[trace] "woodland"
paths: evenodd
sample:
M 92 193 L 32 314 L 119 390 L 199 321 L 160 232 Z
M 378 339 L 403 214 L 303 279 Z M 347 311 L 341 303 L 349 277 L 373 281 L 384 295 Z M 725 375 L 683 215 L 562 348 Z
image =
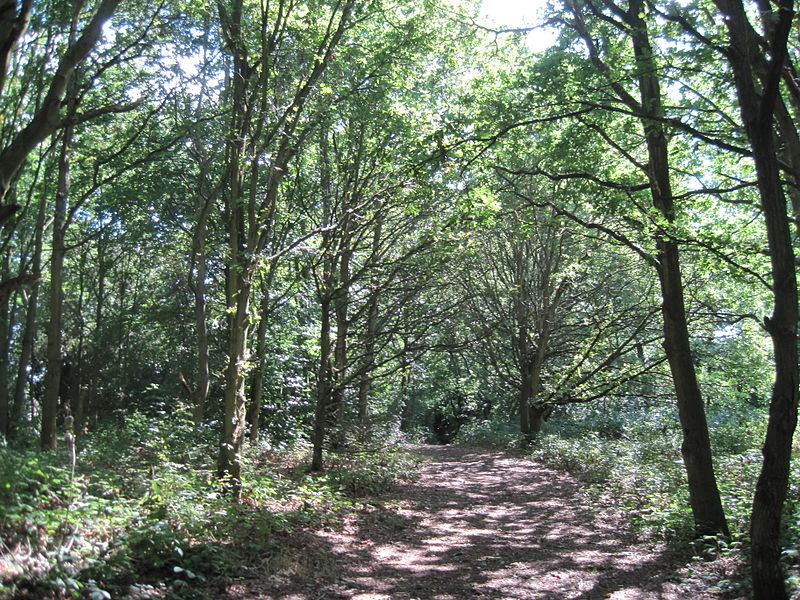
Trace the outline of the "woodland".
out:
M 609 500 L 631 536 L 665 543 L 704 564 L 733 560 L 736 574 L 706 581 L 714 596 L 782 600 L 800 594 L 800 478 L 794 442 L 798 403 L 797 247 L 800 242 L 800 27 L 790 0 L 552 0 L 537 27 L 499 28 L 485 24 L 474 0 L 39 0 L 11 0 L 0 5 L 0 594 L 4 598 L 214 598 L 214 582 L 233 580 L 253 557 L 279 557 L 293 535 L 325 530 L 418 473 L 412 443 L 509 450 L 577 477 L 588 494 Z M 531 41 L 552 33 L 554 42 L 543 50 Z

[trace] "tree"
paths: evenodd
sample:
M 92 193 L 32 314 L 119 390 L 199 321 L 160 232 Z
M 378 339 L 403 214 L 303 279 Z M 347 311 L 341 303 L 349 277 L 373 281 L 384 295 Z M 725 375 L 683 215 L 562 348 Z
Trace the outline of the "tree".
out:
M 27 125 L 18 132 L 0 152 L 0 202 L 4 202 L 18 172 L 31 152 L 44 140 L 66 124 L 61 114 L 62 103 L 78 66 L 88 57 L 101 37 L 103 24 L 111 17 L 121 0 L 102 0 L 80 33 L 73 38 L 62 53 L 56 70 L 50 79 L 41 105 L 36 109 Z M 33 2 L 25 0 L 18 9 L 16 2 L 7 3 L 0 14 L 0 77 L 0 93 L 6 83 L 8 66 L 19 40 L 24 34 L 30 21 Z
M 765 7 L 763 41 L 766 45 L 767 60 L 762 54 L 758 36 L 750 23 L 741 0 L 719 0 L 716 4 L 725 16 L 729 45 L 725 52 L 732 70 L 743 123 L 752 151 L 772 270 L 773 314 L 765 319 L 765 326 L 774 343 L 775 379 L 771 395 L 767 434 L 762 451 L 764 459 L 754 495 L 751 527 L 754 597 L 758 599 L 788 598 L 780 561 L 780 542 L 782 511 L 787 491 L 793 437 L 797 422 L 799 372 L 797 342 L 798 298 L 794 251 L 786 199 L 781 180 L 781 163 L 775 141 L 775 115 L 787 54 L 787 41 L 791 30 L 794 13 L 792 0 L 779 2 L 777 11 Z
M 610 102 L 576 99 L 577 109 L 569 115 L 578 119 L 595 110 L 623 111 L 635 116 L 646 144 L 646 156 L 639 158 L 625 150 L 611 132 L 601 126 L 592 126 L 602 140 L 617 151 L 647 178 L 647 188 L 655 213 L 646 217 L 654 224 L 655 255 L 651 256 L 634 244 L 633 248 L 656 269 L 661 287 L 664 346 L 674 385 L 684 439 L 681 449 L 686 469 L 691 505 L 698 535 L 722 533 L 727 535 L 728 531 L 714 472 L 707 424 L 700 390 L 692 360 L 678 244 L 670 234 L 676 215 L 669 160 L 668 138 L 655 53 L 651 42 L 643 3 L 635 0 L 624 6 L 607 1 L 601 4 L 565 2 L 560 23 L 574 32 L 584 45 L 589 60 L 601 82 L 603 92 L 614 98 Z M 548 174 L 555 180 L 586 180 L 601 184 L 628 195 L 642 190 L 641 186 L 610 181 L 589 173 Z M 632 66 L 632 80 L 639 98 L 626 88 L 612 66 L 611 57 L 618 64 L 627 59 Z M 632 56 L 627 55 L 622 47 L 613 40 L 620 33 L 630 45 Z M 619 240 L 626 238 L 606 229 Z M 548 175 L 540 169 L 533 169 L 538 173 Z
M 335 51 L 350 25 L 356 0 L 349 0 L 329 6 L 262 6 L 260 10 L 245 14 L 243 0 L 217 3 L 219 22 L 232 65 L 229 81 L 230 114 L 224 191 L 228 240 L 227 277 L 227 302 L 230 315 L 228 359 L 225 382 L 223 433 L 217 468 L 219 476 L 230 479 L 232 493 L 238 496 L 241 473 L 240 454 L 244 439 L 246 416 L 245 388 L 251 311 L 250 304 L 254 281 L 263 258 L 262 253 L 274 233 L 273 224 L 282 182 L 290 163 L 317 124 L 317 120 L 307 118 L 307 108 L 324 73 L 333 60 Z M 280 56 L 284 51 L 297 60 L 292 69 Z M 251 60 L 253 51 L 258 58 Z
M 494 224 L 478 232 L 474 257 L 460 271 L 469 320 L 475 330 L 475 358 L 488 362 L 493 373 L 516 391 L 521 433 L 527 440 L 540 431 L 542 422 L 555 406 L 589 402 L 602 398 L 657 366 L 662 360 L 644 360 L 644 349 L 660 338 L 649 326 L 655 312 L 649 304 L 648 284 L 637 279 L 630 256 L 582 234 L 578 226 L 555 214 L 551 207 L 530 205 L 549 193 L 535 186 L 525 194 L 519 192 L 507 210 L 496 216 Z

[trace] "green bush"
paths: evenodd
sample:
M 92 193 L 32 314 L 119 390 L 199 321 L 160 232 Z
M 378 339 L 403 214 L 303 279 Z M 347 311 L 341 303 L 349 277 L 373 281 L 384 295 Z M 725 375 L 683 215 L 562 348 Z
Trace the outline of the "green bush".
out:
M 191 421 L 183 414 L 147 416 L 136 413 L 84 441 L 78 460 L 78 475 L 71 482 L 66 456 L 0 449 L 0 553 L 12 576 L 0 586 L 0 599 L 24 592 L 33 597 L 117 597 L 132 587 L 154 589 L 176 599 L 201 595 L 208 579 L 240 571 L 252 557 L 265 558 L 281 550 L 281 535 L 295 527 L 319 525 L 352 508 L 359 498 L 369 498 L 388 490 L 397 478 L 412 478 L 415 464 L 406 454 L 387 452 L 365 452 L 331 457 L 329 470 L 321 475 L 307 473 L 305 448 L 299 446 L 278 456 L 265 445 L 248 447 L 242 457 L 245 465 L 240 504 L 230 502 L 213 473 L 216 435 L 199 444 Z
M 461 426 L 455 438 L 453 443 L 490 448 L 506 448 L 519 447 L 520 441 L 519 426 L 504 420 L 491 420 L 487 419 L 471 421 Z
M 405 453 L 388 451 L 377 453 L 371 453 L 340 458 L 335 461 L 325 476 L 330 485 L 352 498 L 368 497 L 382 494 L 389 491 L 396 480 L 401 479 L 410 480 L 415 477 L 416 461 Z

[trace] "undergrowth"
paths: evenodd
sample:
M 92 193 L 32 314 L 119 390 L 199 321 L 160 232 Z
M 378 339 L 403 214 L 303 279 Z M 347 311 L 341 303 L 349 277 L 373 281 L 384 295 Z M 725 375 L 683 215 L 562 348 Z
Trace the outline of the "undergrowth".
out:
M 331 458 L 329 470 L 320 475 L 307 472 L 305 448 L 276 452 L 260 447 L 247 448 L 241 499 L 238 505 L 225 496 L 213 472 L 215 436 L 207 431 L 205 443 L 197 444 L 197 434 L 188 419 L 173 415 L 153 419 L 137 414 L 128 417 L 123 425 L 89 437 L 80 452 L 76 477 L 71 479 L 65 456 L 0 448 L 0 598 L 89 598 L 93 600 L 130 597 L 200 598 L 211 581 L 244 572 L 257 556 L 259 561 L 281 552 L 283 542 L 294 528 L 323 526 L 371 497 L 386 492 L 396 478 L 413 476 L 413 462 L 405 455 L 393 451 L 377 456 L 368 452 Z

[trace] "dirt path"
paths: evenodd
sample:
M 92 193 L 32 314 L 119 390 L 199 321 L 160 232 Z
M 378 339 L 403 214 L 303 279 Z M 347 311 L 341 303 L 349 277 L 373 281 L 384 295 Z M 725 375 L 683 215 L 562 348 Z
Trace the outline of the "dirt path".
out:
M 238 599 L 311 600 L 323 599 L 360 600 L 527 600 L 542 599 L 587 600 L 672 600 L 721 598 L 706 590 L 701 581 L 677 574 L 674 560 L 661 547 L 632 542 L 609 515 L 586 504 L 586 497 L 572 478 L 527 460 L 496 452 L 460 448 L 424 446 L 417 449 L 430 459 L 421 469 L 419 482 L 399 486 L 394 494 L 380 506 L 354 514 L 337 530 L 303 534 L 301 558 L 290 565 L 269 565 L 268 570 L 281 575 L 228 587 L 227 595 Z

